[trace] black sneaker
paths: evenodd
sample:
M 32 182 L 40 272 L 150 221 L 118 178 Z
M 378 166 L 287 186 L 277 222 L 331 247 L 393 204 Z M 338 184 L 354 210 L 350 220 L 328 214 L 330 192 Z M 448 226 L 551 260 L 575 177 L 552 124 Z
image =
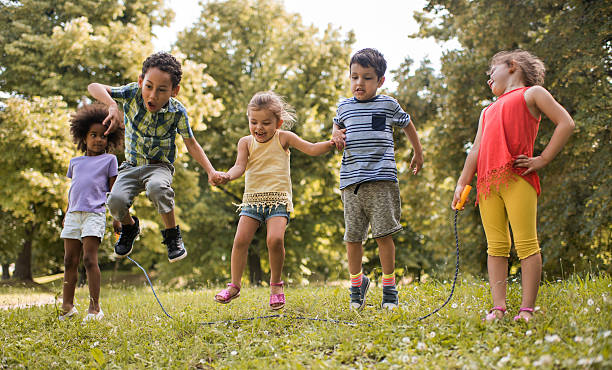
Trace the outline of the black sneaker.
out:
M 122 225 L 121 233 L 119 239 L 114 246 L 114 250 L 116 255 L 120 257 L 124 257 L 129 255 L 132 252 L 135 239 L 139 235 L 140 231 L 139 224 L 139 220 L 136 216 L 132 216 L 135 222 L 133 225 Z
M 177 227 L 173 228 L 162 230 L 163 242 L 166 246 L 168 250 L 168 259 L 171 263 L 182 259 L 187 256 L 187 252 L 183 243 L 183 242 L 179 226 L 175 226 Z
M 383 286 L 383 294 L 382 298 L 381 307 L 383 309 L 393 310 L 397 308 L 399 304 L 398 292 L 395 286 Z
M 351 301 L 350 304 L 350 308 L 359 311 L 365 306 L 366 302 L 366 296 L 368 292 L 370 281 L 367 276 L 363 275 L 362 282 L 361 286 L 357 287 L 350 287 L 350 297 Z

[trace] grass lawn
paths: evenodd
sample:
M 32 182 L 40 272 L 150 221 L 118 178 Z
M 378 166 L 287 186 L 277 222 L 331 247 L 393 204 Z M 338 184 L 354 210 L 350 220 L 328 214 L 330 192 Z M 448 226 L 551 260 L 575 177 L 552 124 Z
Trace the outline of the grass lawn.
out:
M 60 322 L 54 305 L 0 309 L 0 368 L 145 368 L 361 368 L 483 368 L 612 368 L 612 278 L 603 274 L 597 277 L 573 277 L 567 280 L 543 284 L 538 299 L 539 310 L 529 324 L 512 322 L 520 301 L 520 285 L 514 281 L 509 284 L 508 313 L 503 321 L 485 325 L 481 320 L 490 305 L 488 285 L 480 280 L 465 278 L 460 282 L 451 302 L 439 313 L 421 322 L 414 320 L 439 306 L 447 298 L 451 284 L 434 283 L 414 284 L 400 287 L 401 309 L 391 313 L 380 310 L 381 287 L 371 286 L 366 308 L 359 314 L 348 310 L 348 292 L 346 288 L 328 286 L 286 287 L 288 305 L 282 312 L 285 317 L 206 325 L 202 322 L 272 314 L 267 308 L 268 292 L 266 288 L 244 288 L 240 297 L 226 306 L 212 301 L 216 290 L 178 290 L 156 287 L 159 297 L 174 320 L 165 316 L 147 285 L 129 287 L 116 284 L 102 287 L 101 305 L 106 314 L 102 321 L 83 324 L 81 320 L 86 312 L 88 295 L 86 288 L 77 289 L 78 318 Z M 18 296 L 24 301 L 31 295 L 41 294 L 40 289 L 27 287 L 0 287 L 0 300 Z M 295 319 L 296 315 L 350 321 L 357 325 Z M 47 294 L 57 295 L 60 285 L 54 283 Z

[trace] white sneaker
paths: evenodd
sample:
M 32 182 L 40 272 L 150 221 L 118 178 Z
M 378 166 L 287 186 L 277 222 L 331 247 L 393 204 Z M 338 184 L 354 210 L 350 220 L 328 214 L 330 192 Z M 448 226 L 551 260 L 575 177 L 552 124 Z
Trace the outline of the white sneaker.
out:
M 78 314 L 78 313 L 77 309 L 73 306 L 68 312 L 63 315 L 58 316 L 58 320 L 63 321 L 72 317 L 73 316 Z
M 85 322 L 93 320 L 99 321 L 100 320 L 104 317 L 104 313 L 101 308 L 100 311 L 96 314 L 89 313 L 84 317 L 83 322 Z

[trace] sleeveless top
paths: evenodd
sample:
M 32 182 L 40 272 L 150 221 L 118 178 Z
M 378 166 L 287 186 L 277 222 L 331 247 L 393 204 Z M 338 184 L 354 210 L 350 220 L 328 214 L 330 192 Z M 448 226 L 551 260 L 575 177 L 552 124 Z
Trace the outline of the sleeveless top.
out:
M 245 188 L 242 203 L 238 206 L 241 208 L 247 206 L 271 206 L 286 205 L 288 213 L 293 211 L 292 196 L 292 188 L 290 174 L 290 152 L 282 147 L 279 137 L 279 130 L 277 130 L 272 138 L 268 141 L 264 143 L 259 142 L 253 137 L 249 146 L 249 153 L 245 175 Z
M 530 87 L 522 87 L 506 93 L 500 96 L 484 110 L 482 122 L 482 135 L 477 164 L 477 204 L 480 195 L 487 196 L 492 189 L 499 189 L 500 185 L 506 184 L 514 178 L 513 174 L 520 176 L 533 186 L 539 196 L 541 189 L 538 175 L 534 172 L 524 176 L 520 174 L 526 170 L 522 167 L 514 167 L 513 163 L 517 156 L 522 154 L 529 157 L 533 156 L 534 145 L 539 126 L 540 118 L 536 119 L 530 112 L 524 98 L 524 93 Z

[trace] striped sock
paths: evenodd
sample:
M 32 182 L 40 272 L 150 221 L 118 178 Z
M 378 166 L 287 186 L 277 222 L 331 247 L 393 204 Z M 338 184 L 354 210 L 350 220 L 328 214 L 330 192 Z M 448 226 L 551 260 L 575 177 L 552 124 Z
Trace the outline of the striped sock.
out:
M 361 270 L 358 274 L 350 274 L 351 286 L 354 287 L 360 287 L 362 283 L 363 273 Z
M 388 286 L 395 286 L 396 282 L 395 281 L 395 277 L 394 272 L 390 274 L 383 274 L 382 277 L 382 281 L 383 287 Z

